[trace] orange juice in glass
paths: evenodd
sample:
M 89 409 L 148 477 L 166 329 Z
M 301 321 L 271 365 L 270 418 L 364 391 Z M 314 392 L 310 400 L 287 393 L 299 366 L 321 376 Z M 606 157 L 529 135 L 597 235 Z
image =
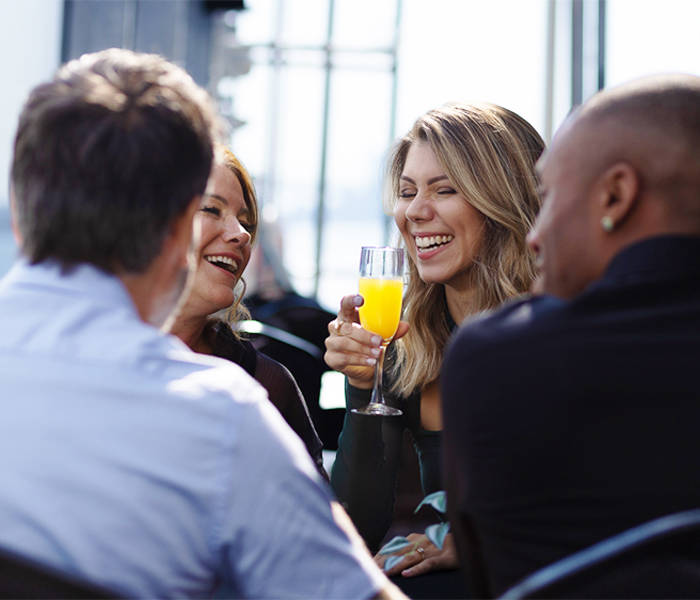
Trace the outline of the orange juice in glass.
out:
M 381 336 L 386 344 L 390 342 L 396 331 L 400 319 L 403 287 L 402 278 L 379 278 L 361 277 L 359 281 L 359 292 L 364 299 L 364 303 L 359 309 L 359 314 L 362 327 Z
M 359 290 L 365 302 L 359 309 L 360 320 L 363 328 L 381 336 L 383 341 L 376 365 L 371 400 L 367 406 L 351 411 L 358 414 L 392 416 L 401 415 L 402 411 L 396 408 L 387 406 L 382 394 L 382 383 L 383 361 L 386 347 L 395 334 L 400 319 L 403 288 L 403 264 L 404 254 L 402 249 L 389 247 L 363 247 L 361 252 Z

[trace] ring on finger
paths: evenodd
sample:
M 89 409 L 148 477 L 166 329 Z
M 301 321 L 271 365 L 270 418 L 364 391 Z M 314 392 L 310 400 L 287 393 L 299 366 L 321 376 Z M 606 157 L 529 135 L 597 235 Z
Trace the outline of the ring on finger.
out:
M 416 551 L 420 556 L 421 561 L 425 559 L 425 551 L 422 547 L 418 546 L 416 549 Z

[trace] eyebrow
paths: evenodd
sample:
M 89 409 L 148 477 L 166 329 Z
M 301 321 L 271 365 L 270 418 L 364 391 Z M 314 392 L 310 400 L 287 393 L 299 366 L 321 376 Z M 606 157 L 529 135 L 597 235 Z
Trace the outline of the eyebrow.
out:
M 208 197 L 219 200 L 227 205 L 229 204 L 227 199 L 217 194 L 206 194 Z
M 427 182 L 428 186 L 439 181 L 443 180 L 447 180 L 449 178 L 445 175 L 441 175 L 429 179 Z M 407 176 L 403 175 L 401 175 L 400 179 L 405 180 L 415 185 L 416 182 L 411 178 Z

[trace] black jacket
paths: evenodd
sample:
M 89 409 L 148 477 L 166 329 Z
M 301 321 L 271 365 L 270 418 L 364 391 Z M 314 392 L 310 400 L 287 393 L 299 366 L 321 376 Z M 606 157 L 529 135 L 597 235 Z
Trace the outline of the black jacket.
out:
M 626 248 L 615 257 L 603 277 L 570 302 L 544 296 L 515 303 L 461 329 L 448 350 L 441 379 L 444 416 L 443 461 L 451 520 L 460 522 L 460 552 L 480 595 L 498 594 L 529 573 L 579 549 L 656 516 L 700 506 L 700 325 L 700 237 L 666 237 L 653 238 Z

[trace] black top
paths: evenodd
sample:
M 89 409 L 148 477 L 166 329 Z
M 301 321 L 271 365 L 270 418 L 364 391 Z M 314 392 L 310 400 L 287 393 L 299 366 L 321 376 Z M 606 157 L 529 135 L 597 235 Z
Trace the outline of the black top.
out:
M 286 291 L 281 297 L 271 300 L 256 294 L 246 296 L 245 301 L 246 307 L 250 310 L 252 318 L 286 331 L 311 343 L 318 350 L 313 353 L 299 349 L 282 340 L 264 335 L 257 335 L 250 338 L 253 345 L 260 352 L 284 365 L 291 372 L 305 399 L 310 415 L 325 449 L 336 449 L 338 436 L 341 429 L 344 409 L 322 409 L 319 404 L 322 377 L 325 372 L 331 370 L 323 358 L 325 351 L 325 339 L 328 334 L 328 324 L 336 315 L 324 309 L 313 299 L 302 296 L 292 291 Z
M 226 323 L 219 321 L 211 321 L 205 333 L 215 356 L 227 359 L 241 366 L 267 390 L 269 398 L 288 424 L 303 441 L 319 472 L 328 481 L 328 476 L 323 466 L 322 455 L 322 444 L 312 422 L 304 399 L 293 377 L 283 365 L 259 352 L 248 341 L 237 338 Z
M 700 237 L 663 237 L 640 242 L 620 252 L 600 280 L 569 302 L 545 296 L 518 302 L 461 329 L 447 353 L 442 375 L 445 469 L 451 522 L 459 524 L 458 542 L 463 565 L 468 568 L 478 596 L 500 593 L 532 571 L 609 536 L 660 515 L 700 506 L 700 434 L 700 386 L 697 375 L 700 352 Z
M 420 392 L 416 391 L 407 397 L 401 397 L 387 390 L 392 383 L 391 369 L 385 368 L 384 382 L 384 396 L 388 405 L 398 407 L 404 412 L 400 417 L 379 417 L 351 413 L 350 409 L 364 406 L 370 402 L 371 391 L 356 388 L 346 383 L 346 402 L 347 410 L 339 442 L 338 452 L 331 472 L 331 484 L 338 498 L 345 507 L 359 532 L 373 554 L 377 551 L 392 522 L 395 497 L 396 481 L 399 469 L 403 434 L 404 430 L 409 430 L 418 457 L 422 487 L 424 495 L 443 489 L 441 473 L 441 432 L 422 429 L 420 417 Z M 387 368 L 393 360 L 393 345 L 389 345 L 386 358 Z M 449 327 L 454 328 L 452 320 L 448 317 Z

